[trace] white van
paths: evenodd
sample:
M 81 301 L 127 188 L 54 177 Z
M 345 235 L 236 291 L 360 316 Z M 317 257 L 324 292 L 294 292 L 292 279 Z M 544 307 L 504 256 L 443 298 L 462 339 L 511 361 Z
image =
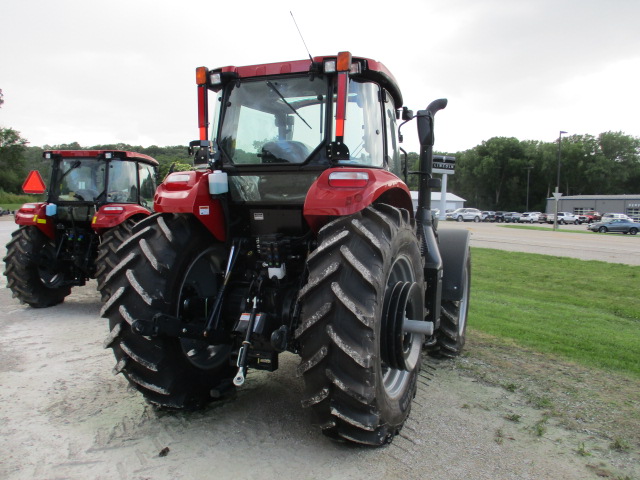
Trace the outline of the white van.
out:
M 600 222 L 602 222 L 614 219 L 620 219 L 631 220 L 626 214 L 614 213 L 607 213 L 603 214 L 601 219 Z

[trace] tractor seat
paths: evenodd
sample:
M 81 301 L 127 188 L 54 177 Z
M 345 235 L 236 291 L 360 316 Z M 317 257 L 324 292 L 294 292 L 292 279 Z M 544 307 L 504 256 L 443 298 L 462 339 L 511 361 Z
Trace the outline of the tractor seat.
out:
M 279 140 L 277 141 L 267 142 L 262 147 L 262 152 L 260 155 L 262 158 L 262 163 L 280 163 L 284 162 L 295 163 L 303 163 L 311 153 L 309 147 L 303 143 L 296 141 Z

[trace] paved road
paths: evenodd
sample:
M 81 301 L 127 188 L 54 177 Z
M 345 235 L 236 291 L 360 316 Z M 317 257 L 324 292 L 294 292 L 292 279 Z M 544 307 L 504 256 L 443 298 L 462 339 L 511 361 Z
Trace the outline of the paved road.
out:
M 588 234 L 570 233 L 578 231 L 582 232 L 586 231 L 586 225 L 571 225 L 561 226 L 559 231 L 553 231 L 550 226 L 548 231 L 515 228 L 501 224 L 488 223 L 454 222 L 440 222 L 439 228 L 446 229 L 468 229 L 471 233 L 472 246 L 550 255 L 571 257 L 584 260 L 597 260 L 614 263 L 621 263 L 631 265 L 640 265 L 640 235 L 633 236 L 620 234 Z

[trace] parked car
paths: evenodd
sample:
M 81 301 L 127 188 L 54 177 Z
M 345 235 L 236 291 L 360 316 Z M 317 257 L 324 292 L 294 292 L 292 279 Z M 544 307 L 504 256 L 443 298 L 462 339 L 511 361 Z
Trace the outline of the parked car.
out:
M 631 220 L 626 214 L 614 213 L 606 213 L 601 217 L 601 221 L 607 221 L 613 219 L 618 219 Z
M 495 222 L 496 220 L 496 212 L 494 211 L 482 211 L 481 220 L 484 222 Z
M 500 223 L 504 222 L 505 220 L 505 213 L 509 213 L 508 212 L 500 211 L 496 211 L 495 214 L 495 222 Z
M 568 212 L 558 212 L 558 219 L 557 223 L 561 225 L 565 224 L 569 224 L 569 223 L 578 225 L 582 223 L 578 217 L 572 213 Z M 547 223 L 554 224 L 555 214 L 547 214 Z
M 454 220 L 460 222 L 465 221 L 469 221 L 480 222 L 482 216 L 482 212 L 475 208 L 459 208 L 450 213 L 446 213 L 446 220 Z
M 582 223 L 594 223 L 592 222 L 597 221 L 601 220 L 601 214 L 597 212 L 593 211 L 592 211 L 579 215 L 578 216 L 578 217 Z
M 539 222 L 539 218 L 541 214 L 541 212 L 524 212 L 519 219 L 520 224 L 521 223 L 535 223 Z
M 545 213 L 540 213 L 538 216 L 538 222 L 541 223 L 546 223 L 547 221 L 547 214 Z
M 596 232 L 604 233 L 613 232 L 620 232 L 626 234 L 636 235 L 640 229 L 640 224 L 627 219 L 614 218 L 604 221 L 589 224 L 586 229 Z
M 518 223 L 520 218 L 521 218 L 521 213 L 515 212 L 505 212 L 504 215 L 504 222 L 507 223 Z

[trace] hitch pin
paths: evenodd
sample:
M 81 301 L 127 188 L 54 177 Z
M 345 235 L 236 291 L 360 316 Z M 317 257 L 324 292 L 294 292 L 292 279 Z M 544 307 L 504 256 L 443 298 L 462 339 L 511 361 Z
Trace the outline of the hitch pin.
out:
M 251 345 L 250 340 L 257 314 L 258 302 L 257 297 L 254 296 L 252 310 L 249 319 L 245 338 L 239 351 L 237 363 L 238 371 L 233 380 L 234 386 L 239 386 L 243 385 L 245 378 L 246 367 L 248 355 L 248 351 Z

